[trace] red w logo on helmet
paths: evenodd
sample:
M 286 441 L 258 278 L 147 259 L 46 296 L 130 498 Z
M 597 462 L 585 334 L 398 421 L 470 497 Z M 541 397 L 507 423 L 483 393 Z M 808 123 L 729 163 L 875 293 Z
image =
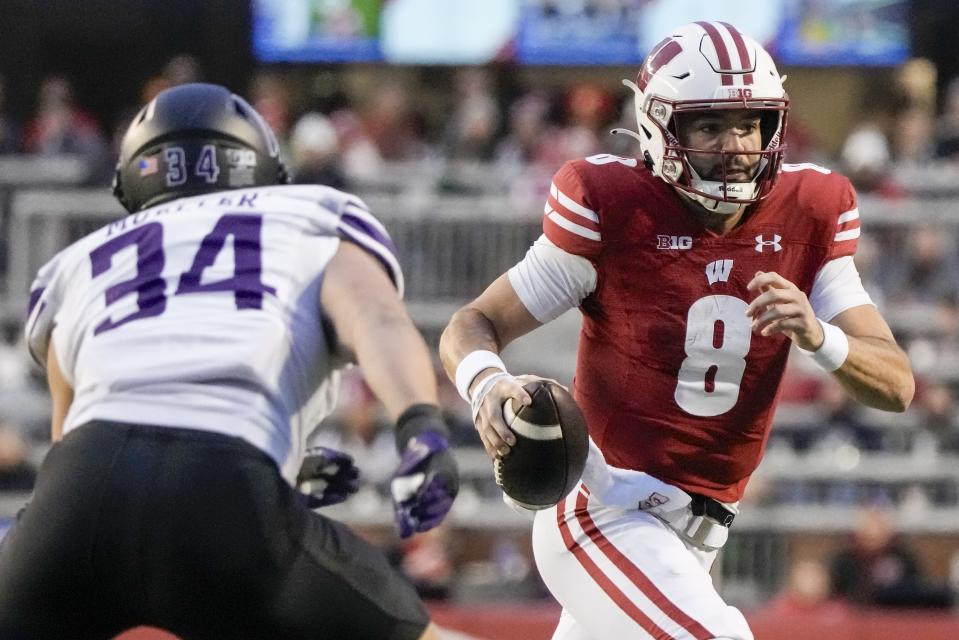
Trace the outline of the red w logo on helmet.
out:
M 640 90 L 644 91 L 649 81 L 656 71 L 673 60 L 676 56 L 682 52 L 682 47 L 677 41 L 671 38 L 666 38 L 656 45 L 642 66 L 636 83 Z

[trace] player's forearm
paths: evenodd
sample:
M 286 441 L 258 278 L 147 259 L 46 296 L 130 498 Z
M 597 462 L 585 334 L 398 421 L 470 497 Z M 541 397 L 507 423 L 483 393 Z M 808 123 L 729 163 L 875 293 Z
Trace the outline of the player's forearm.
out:
M 394 309 L 366 314 L 356 320 L 353 349 L 358 363 L 369 386 L 385 406 L 391 420 L 395 420 L 409 405 L 422 403 L 438 404 L 434 369 L 425 342 L 405 312 Z
M 447 374 L 451 380 L 455 380 L 455 375 L 457 367 L 464 357 L 472 351 L 483 350 L 499 353 L 502 347 L 495 328 L 491 320 L 479 310 L 473 307 L 468 306 L 461 309 L 454 314 L 440 339 L 439 352 L 442 363 Z
M 906 355 L 896 344 L 881 338 L 848 336 L 849 344 L 849 353 L 844 364 L 833 374 L 851 396 L 864 405 L 888 411 L 902 412 L 908 407 L 912 400 L 916 388 L 910 364 Z

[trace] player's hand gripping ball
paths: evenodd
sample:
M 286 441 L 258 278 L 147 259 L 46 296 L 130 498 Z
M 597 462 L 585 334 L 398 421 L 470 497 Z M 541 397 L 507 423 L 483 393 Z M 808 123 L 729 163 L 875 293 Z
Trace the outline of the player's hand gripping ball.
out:
M 528 509 L 537 510 L 553 506 L 568 494 L 580 479 L 584 469 L 588 451 L 588 438 L 586 420 L 570 394 L 559 384 L 546 380 L 536 380 L 523 386 L 532 399 L 531 405 L 514 407 L 513 401 L 507 401 L 503 408 L 505 421 L 515 435 L 516 443 L 504 457 L 494 460 L 494 470 L 496 481 L 513 501 Z

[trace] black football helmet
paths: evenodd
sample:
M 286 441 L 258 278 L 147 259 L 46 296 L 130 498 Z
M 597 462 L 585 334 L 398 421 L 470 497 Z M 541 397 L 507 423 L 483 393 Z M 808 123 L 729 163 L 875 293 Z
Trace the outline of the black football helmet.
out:
M 161 92 L 135 116 L 122 141 L 114 182 L 114 194 L 128 211 L 133 212 L 182 197 L 244 187 L 288 183 L 288 173 L 281 159 L 275 135 L 260 115 L 245 100 L 219 85 L 194 83 L 174 87 Z

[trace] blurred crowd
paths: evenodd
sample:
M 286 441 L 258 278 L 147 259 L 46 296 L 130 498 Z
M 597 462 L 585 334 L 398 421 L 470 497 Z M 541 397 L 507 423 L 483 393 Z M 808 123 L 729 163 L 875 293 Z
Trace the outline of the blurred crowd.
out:
M 561 86 L 529 86 L 491 68 L 444 70 L 447 82 L 439 93 L 426 76 L 416 87 L 398 79 L 355 90 L 321 70 L 310 84 L 294 81 L 278 70 L 258 72 L 243 92 L 278 135 L 295 181 L 360 191 L 403 165 L 421 166 L 420 175 L 456 162 L 509 178 L 504 183 L 530 220 L 538 213 L 552 173 L 567 159 L 601 153 L 632 155 L 633 143 L 627 136 L 608 136 L 611 127 L 636 128 L 631 94 L 597 82 L 577 81 Z M 919 388 L 913 410 L 892 420 L 852 403 L 833 381 L 793 357 L 782 399 L 781 417 L 768 444 L 769 460 L 783 468 L 811 458 L 822 463 L 823 474 L 807 473 L 767 481 L 762 467 L 747 498 L 757 505 L 833 505 L 851 507 L 880 501 L 920 515 L 938 507 L 959 509 L 959 486 L 954 473 L 883 482 L 842 475 L 866 456 L 885 454 L 928 469 L 959 454 L 959 226 L 926 224 L 870 226 L 866 209 L 857 263 L 868 291 L 890 318 L 918 373 Z M 789 162 L 817 162 L 845 171 L 862 195 L 893 201 L 927 194 L 930 175 L 953 176 L 935 196 L 959 197 L 959 79 L 950 82 L 940 97 L 935 68 L 925 60 L 912 60 L 898 69 L 886 100 L 869 100 L 835 157 L 830 158 L 808 126 L 793 114 L 787 140 Z M 89 184 L 108 184 L 119 140 L 138 107 L 166 87 L 205 79 L 199 64 L 190 56 L 176 56 L 144 84 L 139 100 L 121 111 L 113 122 L 100 122 L 82 105 L 68 77 L 50 76 L 40 84 L 34 114 L 23 122 L 10 117 L 4 106 L 4 81 L 0 75 L 0 154 L 81 155 L 91 166 Z M 432 597 L 462 596 L 465 583 L 487 598 L 542 595 L 523 535 L 492 532 L 479 549 L 462 547 L 446 526 L 394 549 L 395 560 Z M 367 478 L 366 500 L 380 506 L 396 455 L 392 435 L 373 396 L 357 376 L 347 375 L 339 408 L 316 442 L 353 454 Z M 881 571 L 854 565 L 872 561 L 897 537 L 887 529 L 880 545 L 863 532 L 835 562 L 797 563 L 777 607 L 800 607 L 881 592 L 852 582 Z M 30 490 L 46 436 L 45 415 L 0 411 L 0 492 Z M 31 407 L 44 392 L 38 378 L 12 346 L 18 338 L 12 334 L 0 343 L 0 407 Z M 437 373 L 456 444 L 480 450 L 466 407 L 441 373 Z M 451 193 L 482 196 L 491 187 L 439 177 L 429 184 Z M 497 499 L 496 487 L 475 485 L 471 494 L 475 500 Z M 905 554 L 897 555 L 900 572 L 916 577 L 918 565 Z
M 830 552 L 822 555 L 814 553 L 797 554 L 789 569 L 783 589 L 767 604 L 768 610 L 778 615 L 800 615 L 837 623 L 849 616 L 858 608 L 870 607 L 922 609 L 947 609 L 953 606 L 959 587 L 959 552 L 952 553 L 951 567 L 935 576 L 931 567 L 925 566 L 915 545 L 895 530 L 892 514 L 887 506 L 871 505 L 860 510 L 853 532 Z

